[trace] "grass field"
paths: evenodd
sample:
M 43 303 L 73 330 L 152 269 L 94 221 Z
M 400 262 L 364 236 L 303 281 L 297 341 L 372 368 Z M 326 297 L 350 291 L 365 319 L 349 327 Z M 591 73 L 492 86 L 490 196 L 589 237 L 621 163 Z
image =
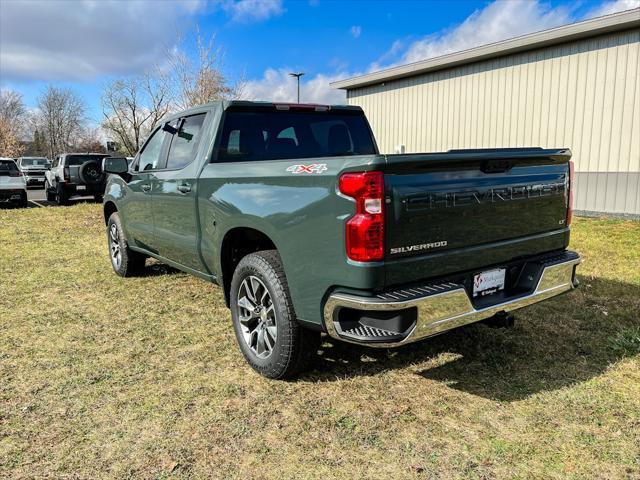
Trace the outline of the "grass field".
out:
M 578 291 L 518 312 L 514 329 L 501 330 L 475 324 L 399 350 L 378 351 L 325 341 L 315 370 L 292 382 L 267 381 L 253 372 L 245 363 L 237 347 L 220 289 L 155 263 L 144 278 L 122 279 L 112 274 L 99 205 L 83 204 L 65 208 L 0 210 L 0 478 L 290 478 L 640 478 L 640 223 L 609 220 L 575 220 L 571 247 L 584 255 Z

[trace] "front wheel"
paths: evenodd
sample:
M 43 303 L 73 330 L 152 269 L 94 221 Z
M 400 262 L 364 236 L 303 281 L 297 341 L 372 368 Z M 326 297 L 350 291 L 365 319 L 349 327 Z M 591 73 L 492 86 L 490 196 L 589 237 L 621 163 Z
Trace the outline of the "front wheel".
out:
M 18 206 L 21 208 L 27 208 L 28 206 L 28 196 L 26 190 L 21 194 L 21 197 L 18 204 Z
M 107 228 L 107 235 L 110 259 L 115 273 L 123 277 L 128 277 L 136 275 L 143 269 L 145 262 L 145 258 L 142 254 L 130 250 L 122 226 L 118 213 L 113 213 L 109 218 Z
M 256 371 L 267 378 L 282 379 L 291 377 L 309 367 L 317 352 L 320 341 L 320 333 L 303 328 L 296 318 L 281 260 L 277 250 L 257 252 L 246 256 L 239 262 L 232 280 L 230 296 L 232 318 L 237 341 L 246 360 Z

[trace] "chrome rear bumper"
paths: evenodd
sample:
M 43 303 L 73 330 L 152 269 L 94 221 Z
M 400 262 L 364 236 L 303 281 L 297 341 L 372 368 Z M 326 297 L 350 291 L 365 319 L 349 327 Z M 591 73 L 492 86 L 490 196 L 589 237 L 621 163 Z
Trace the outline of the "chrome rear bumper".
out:
M 324 307 L 324 319 L 327 332 L 331 337 L 344 341 L 376 347 L 394 347 L 413 342 L 461 326 L 489 318 L 501 311 L 512 311 L 530 305 L 566 292 L 575 288 L 574 269 L 582 261 L 578 255 L 570 253 L 554 261 L 550 261 L 544 264 L 538 281 L 532 292 L 485 308 L 476 309 L 463 286 L 458 284 L 447 282 L 435 285 L 434 284 L 391 292 L 372 297 L 365 297 L 339 293 L 331 294 Z M 360 311 L 405 311 L 413 307 L 417 307 L 417 318 L 407 332 L 401 333 L 389 332 L 382 329 L 358 329 L 370 335 L 370 339 L 356 339 L 342 331 L 336 315 L 341 308 L 348 308 Z M 384 341 L 385 334 L 395 334 L 392 341 Z

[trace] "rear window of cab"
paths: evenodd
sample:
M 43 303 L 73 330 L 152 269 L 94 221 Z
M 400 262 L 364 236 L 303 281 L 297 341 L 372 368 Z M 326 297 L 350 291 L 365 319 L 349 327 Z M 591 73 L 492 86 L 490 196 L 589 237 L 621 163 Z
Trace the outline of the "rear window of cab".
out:
M 273 110 L 237 110 L 230 109 L 226 111 L 219 145 L 217 161 L 225 162 L 327 157 L 376 154 L 376 147 L 368 123 L 363 113 L 359 111 L 339 110 L 316 111 L 302 110 L 283 111 Z

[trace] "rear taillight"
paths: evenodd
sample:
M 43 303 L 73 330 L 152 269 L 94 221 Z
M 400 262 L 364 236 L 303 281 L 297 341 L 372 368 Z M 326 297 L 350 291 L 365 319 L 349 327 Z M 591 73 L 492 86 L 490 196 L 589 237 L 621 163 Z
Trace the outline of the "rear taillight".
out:
M 68 166 L 63 168 L 63 173 L 64 181 L 66 182 L 70 182 L 70 173 L 69 168 Z
M 359 261 L 379 261 L 384 259 L 384 182 L 382 172 L 361 172 L 357 173 L 346 173 L 341 176 L 339 182 L 339 190 L 343 194 L 356 200 L 356 214 L 346 222 L 346 247 L 348 259 Z
M 19 177 L 23 176 L 23 173 L 19 170 L 15 171 L 11 170 L 9 174 L 10 177 Z
M 571 159 L 569 162 L 569 171 L 568 192 L 568 196 L 567 213 L 565 225 L 568 226 L 571 224 L 573 214 L 574 190 L 574 163 Z

